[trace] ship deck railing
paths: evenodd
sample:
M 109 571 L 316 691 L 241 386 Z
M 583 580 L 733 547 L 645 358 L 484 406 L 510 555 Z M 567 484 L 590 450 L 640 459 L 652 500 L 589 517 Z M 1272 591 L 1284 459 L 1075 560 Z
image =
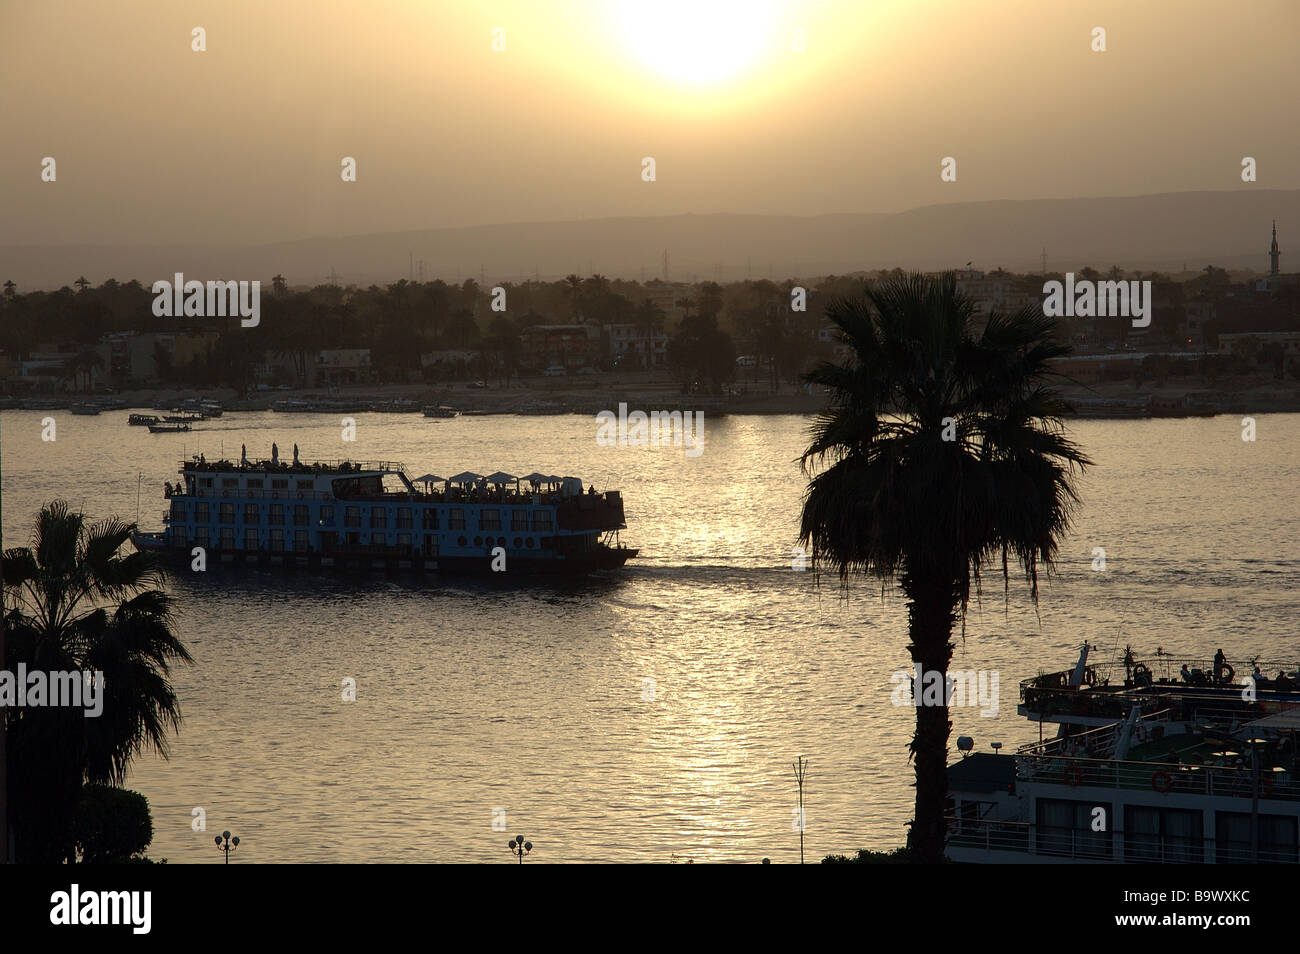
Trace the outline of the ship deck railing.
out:
M 531 494 L 509 491 L 503 494 L 494 492 L 478 493 L 457 490 L 426 493 L 422 492 L 390 491 L 378 494 L 365 494 L 343 495 L 330 491 L 283 489 L 211 488 L 196 488 L 192 491 L 171 491 L 166 495 L 169 500 L 198 499 L 237 502 L 259 502 L 267 499 L 291 503 L 312 500 L 334 501 L 341 503 L 390 503 L 407 501 L 421 503 L 459 504 L 475 506 L 554 506 L 578 498 L 574 496 L 566 497 L 557 492 Z M 593 499 L 604 500 L 607 494 L 598 494 Z M 590 495 L 583 494 L 582 499 L 588 499 Z
M 1060 784 L 1081 790 L 1089 788 L 1156 791 L 1171 794 L 1249 798 L 1257 793 L 1260 799 L 1300 802 L 1300 782 L 1293 773 L 1265 768 L 1260 771 L 1257 783 L 1250 766 L 1220 765 L 1208 763 L 1137 761 L 1059 755 L 1055 756 L 1026 755 L 1016 754 L 1016 776 L 1018 781 Z
M 178 469 L 184 471 L 257 473 L 266 471 L 279 473 L 304 474 L 339 473 L 349 475 L 378 471 L 397 473 L 405 471 L 405 463 L 394 461 L 375 461 L 340 459 L 295 463 L 281 459 L 275 462 L 269 459 L 249 460 L 207 460 L 201 461 L 190 459 L 181 461 Z M 346 463 L 347 471 L 341 470 Z
M 1014 852 L 1087 861 L 1145 863 L 1300 863 L 1296 846 L 1261 845 L 1253 852 L 1247 842 L 1233 841 L 1219 845 L 1213 837 L 1174 837 L 1143 833 L 1130 834 L 1120 829 L 1098 832 L 1042 826 L 1027 822 L 981 819 L 959 815 L 947 815 L 948 847 L 989 851 Z
M 1182 665 L 1212 676 L 1214 666 L 1212 659 L 1161 655 L 1153 659 L 1134 659 L 1133 665 L 1145 666 L 1154 678 L 1172 680 L 1166 683 L 1154 682 L 1153 686 L 1211 689 L 1216 687 L 1210 684 L 1199 686 L 1179 681 Z M 1098 684 L 1096 688 L 1111 692 L 1126 691 L 1124 683 L 1128 675 L 1128 669 L 1122 660 L 1089 663 L 1086 668 L 1096 674 Z M 1295 661 L 1238 660 L 1235 665 L 1228 661 L 1233 670 L 1233 683 L 1218 686 L 1231 685 L 1240 686 L 1242 679 L 1251 674 L 1251 666 L 1258 665 L 1265 679 L 1270 680 L 1280 671 L 1295 673 L 1299 664 Z M 1069 690 L 1069 681 L 1074 672 L 1074 667 L 1060 671 L 1045 673 L 1022 680 L 1020 684 L 1022 695 L 1027 688 Z
M 1109 758 L 1113 753 L 1120 723 L 1115 722 L 1083 732 L 1064 737 L 1056 737 L 1018 746 L 1017 754 L 1031 756 L 1051 756 L 1071 754 L 1071 750 Z M 1139 721 L 1151 724 L 1170 720 L 1175 714 L 1173 709 L 1164 709 L 1139 716 Z

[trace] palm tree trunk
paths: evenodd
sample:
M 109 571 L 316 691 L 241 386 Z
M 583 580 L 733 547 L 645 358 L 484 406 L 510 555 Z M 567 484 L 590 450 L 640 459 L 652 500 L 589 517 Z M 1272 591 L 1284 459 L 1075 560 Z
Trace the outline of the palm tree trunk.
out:
M 954 584 L 938 581 L 921 583 L 910 579 L 903 584 L 908 597 L 910 652 L 913 663 L 922 667 L 921 698 L 915 699 L 916 727 L 910 749 L 915 765 L 916 788 L 914 817 L 908 842 L 917 863 L 942 863 L 945 857 L 946 826 L 944 812 L 948 792 L 946 770 L 950 729 L 947 688 L 947 672 L 953 649 L 950 639 L 956 618 L 957 601 Z M 938 685 L 938 704 L 923 704 L 928 700 L 923 687 Z
M 7 712 L 0 709 L 0 864 L 8 864 L 10 855 L 9 848 L 7 745 Z M 3 593 L 3 563 L 0 559 L 0 670 L 6 666 L 6 647 Z M 2 508 L 0 508 L 0 557 L 3 555 L 2 531 Z

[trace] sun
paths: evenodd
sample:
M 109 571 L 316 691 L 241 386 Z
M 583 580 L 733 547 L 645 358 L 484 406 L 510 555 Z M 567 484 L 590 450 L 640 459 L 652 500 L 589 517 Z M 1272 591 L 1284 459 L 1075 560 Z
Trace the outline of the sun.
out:
M 669 80 L 688 86 L 714 85 L 736 77 L 755 66 L 764 53 L 770 50 L 776 42 L 775 21 L 780 4 L 775 0 L 610 0 L 607 10 L 614 17 L 614 29 L 624 47 L 644 65 Z

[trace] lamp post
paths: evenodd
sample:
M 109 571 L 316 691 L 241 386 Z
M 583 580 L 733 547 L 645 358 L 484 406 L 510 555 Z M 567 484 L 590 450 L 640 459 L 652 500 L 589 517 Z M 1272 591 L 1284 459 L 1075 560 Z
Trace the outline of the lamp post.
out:
M 219 850 L 223 852 L 225 856 L 225 864 L 229 863 L 229 855 L 238 847 L 240 840 L 238 836 L 232 837 L 228 830 L 215 837 L 214 841 Z
M 525 855 L 531 852 L 533 845 L 529 842 L 524 841 L 523 836 L 517 836 L 510 841 L 508 846 L 512 854 L 519 858 L 519 864 L 521 864 Z

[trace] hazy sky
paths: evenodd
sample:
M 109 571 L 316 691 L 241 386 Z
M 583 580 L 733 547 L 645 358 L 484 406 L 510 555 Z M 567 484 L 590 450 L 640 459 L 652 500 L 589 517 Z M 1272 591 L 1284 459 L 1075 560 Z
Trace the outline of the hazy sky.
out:
M 690 212 L 815 213 L 892 210 L 947 201 L 1115 195 L 1241 188 L 1241 157 L 1256 157 L 1260 188 L 1300 188 L 1298 0 L 1122 0 L 1118 2 L 927 0 L 520 0 L 397 0 L 343 3 L 332 0 L 41 0 L 0 2 L 0 243 L 231 241 L 245 242 L 490 223 Z M 957 182 L 940 182 L 940 159 L 957 158 Z M 340 181 L 343 156 L 356 157 L 358 182 Z M 39 178 L 44 156 L 57 159 L 57 182 Z M 1108 51 L 1093 53 L 1091 30 L 1105 27 Z M 641 181 L 644 156 L 655 157 L 657 182 Z M 207 52 L 191 51 L 193 27 L 205 28 Z M 493 51 L 493 28 L 504 29 L 505 51 Z

